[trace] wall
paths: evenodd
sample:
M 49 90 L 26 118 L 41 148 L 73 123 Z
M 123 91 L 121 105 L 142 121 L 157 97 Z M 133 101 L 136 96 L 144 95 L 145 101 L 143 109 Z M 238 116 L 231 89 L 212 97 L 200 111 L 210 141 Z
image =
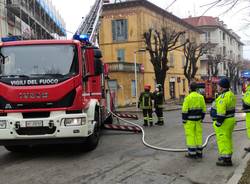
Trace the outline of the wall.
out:
M 103 17 L 100 29 L 100 46 L 103 52 L 104 60 L 106 62 L 117 62 L 117 58 L 116 54 L 117 50 L 121 48 L 125 49 L 125 62 L 134 63 L 134 52 L 145 47 L 143 40 L 143 33 L 151 28 L 158 28 L 158 30 L 162 27 L 167 27 L 177 31 L 186 31 L 186 38 L 195 39 L 200 43 L 200 34 L 189 29 L 180 24 L 168 19 L 162 15 L 143 6 L 137 6 L 128 8 L 107 10 L 103 12 Z M 174 56 L 174 65 L 168 70 L 165 82 L 165 95 L 166 99 L 171 99 L 170 90 L 170 80 L 176 91 L 174 95 L 177 98 L 188 93 L 188 84 L 186 79 L 184 86 L 183 83 L 183 79 L 185 79 L 183 72 L 183 66 L 182 57 L 184 56 L 183 52 L 183 48 L 181 48 L 172 52 Z M 134 80 L 134 73 L 117 72 L 110 75 L 112 79 L 116 79 L 121 87 L 118 91 L 118 105 L 127 105 L 135 101 L 131 94 L 131 81 Z M 150 84 L 153 90 L 155 86 L 155 78 L 153 66 L 150 61 L 150 57 L 148 52 L 136 52 L 136 62 L 144 65 L 144 74 L 141 74 L 138 83 L 138 93 L 142 92 L 144 84 Z M 121 42 L 113 42 L 112 37 L 112 21 L 118 19 L 128 19 L 128 40 Z M 182 90 L 185 85 L 185 91 Z M 197 77 L 201 76 L 198 73 Z M 179 79 L 180 83 L 176 80 Z

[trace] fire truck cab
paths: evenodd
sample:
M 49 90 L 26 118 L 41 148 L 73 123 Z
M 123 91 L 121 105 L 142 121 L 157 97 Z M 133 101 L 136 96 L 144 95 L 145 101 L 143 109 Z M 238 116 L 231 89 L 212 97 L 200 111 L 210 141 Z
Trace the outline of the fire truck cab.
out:
M 97 146 L 100 135 L 100 129 L 105 119 L 111 121 L 112 117 L 109 111 L 112 111 L 112 99 L 109 95 L 106 82 L 107 74 L 107 66 L 104 65 L 101 60 L 102 55 L 99 49 L 93 46 L 84 44 L 77 40 L 34 40 L 30 41 L 22 41 L 0 42 L 0 145 L 4 145 L 8 151 L 19 151 L 30 146 L 40 144 L 69 143 L 79 143 L 83 148 L 91 150 Z

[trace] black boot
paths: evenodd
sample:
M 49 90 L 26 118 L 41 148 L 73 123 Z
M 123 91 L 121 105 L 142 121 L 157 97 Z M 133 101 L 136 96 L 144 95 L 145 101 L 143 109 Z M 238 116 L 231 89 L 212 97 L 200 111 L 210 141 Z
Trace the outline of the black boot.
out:
M 148 126 L 148 121 L 146 120 L 144 120 L 144 122 L 143 126 Z
M 203 156 L 203 154 L 198 152 L 197 154 L 196 152 L 196 157 L 201 159 Z
M 193 159 L 197 159 L 197 155 L 195 154 L 186 153 L 185 156 L 187 158 Z
M 155 123 L 155 125 L 159 125 L 159 121 Z
M 162 126 L 164 125 L 164 122 L 160 121 L 159 120 L 156 124 L 155 122 L 155 125 Z
M 232 166 L 233 165 L 232 162 L 231 158 L 225 158 L 221 157 L 217 159 L 219 160 L 216 162 L 217 167 L 218 166 L 223 166 L 227 167 L 228 166 Z
M 203 148 L 202 147 L 198 147 L 196 152 L 197 158 L 202 158 L 203 156 L 202 152 Z
M 153 126 L 153 122 L 150 122 L 150 126 Z
M 247 152 L 250 152 L 250 147 L 247 147 L 243 149 Z

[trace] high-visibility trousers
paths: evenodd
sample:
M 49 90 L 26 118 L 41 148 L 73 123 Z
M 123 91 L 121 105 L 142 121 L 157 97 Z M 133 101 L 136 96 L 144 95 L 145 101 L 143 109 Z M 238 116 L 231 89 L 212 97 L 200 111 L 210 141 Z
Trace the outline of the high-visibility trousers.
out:
M 231 157 L 233 153 L 233 145 L 232 134 L 234 129 L 235 123 L 235 117 L 230 117 L 232 118 L 226 118 L 223 123 L 220 127 L 218 127 L 215 125 L 216 121 L 214 121 L 213 125 L 216 135 L 216 139 L 219 153 L 220 157 Z
M 247 135 L 250 140 L 250 113 L 246 113 L 246 123 Z
M 187 120 L 187 121 L 184 125 L 185 134 L 186 138 L 186 143 L 188 150 L 189 153 L 192 154 L 196 154 L 196 152 L 202 149 L 202 127 L 201 120 L 197 121 L 195 121 Z

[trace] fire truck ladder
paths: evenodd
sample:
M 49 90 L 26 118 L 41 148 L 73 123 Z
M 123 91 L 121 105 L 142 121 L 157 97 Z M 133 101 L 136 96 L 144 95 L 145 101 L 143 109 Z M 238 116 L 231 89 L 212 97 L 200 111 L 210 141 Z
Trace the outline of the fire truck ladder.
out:
M 87 34 L 89 37 L 89 41 L 93 43 L 97 42 L 96 41 L 96 38 L 100 23 L 100 18 L 102 11 L 102 7 L 104 3 L 104 0 L 96 0 L 89 13 L 83 20 L 80 25 L 76 32 L 76 34 Z

